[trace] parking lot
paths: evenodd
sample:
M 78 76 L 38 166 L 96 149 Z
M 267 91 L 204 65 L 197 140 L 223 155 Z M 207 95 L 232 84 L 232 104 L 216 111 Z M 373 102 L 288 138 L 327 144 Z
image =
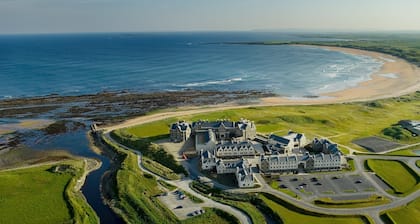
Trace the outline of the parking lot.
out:
M 345 174 L 342 173 L 338 174 L 309 174 L 299 175 L 281 176 L 276 180 L 280 188 L 291 190 L 302 198 L 316 198 L 329 197 L 338 200 L 343 200 L 360 199 L 368 197 L 376 192 L 376 190 L 371 183 L 361 176 L 357 174 Z
M 183 220 L 193 216 L 200 215 L 204 210 L 203 208 L 199 206 L 200 204 L 195 203 L 182 193 L 177 190 L 176 190 L 164 194 L 158 197 L 161 202 L 170 210 L 181 220 Z

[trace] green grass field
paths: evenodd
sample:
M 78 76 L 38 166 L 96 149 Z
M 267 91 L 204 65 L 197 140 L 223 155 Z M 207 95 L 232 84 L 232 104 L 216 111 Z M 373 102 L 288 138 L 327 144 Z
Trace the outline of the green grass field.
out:
M 416 162 L 416 166 L 420 168 L 420 160 L 417 160 Z
M 376 160 L 367 160 L 367 167 L 374 172 L 383 180 L 393 189 L 393 193 L 397 195 L 404 195 L 413 191 L 414 190 L 419 188 L 419 176 L 406 165 L 398 161 L 384 160 Z
M 352 143 L 353 140 L 364 137 L 373 136 L 377 136 L 403 143 L 414 143 L 419 141 L 418 137 L 410 137 L 399 140 L 394 139 L 390 136 L 384 135 L 383 130 L 403 119 L 420 119 L 420 114 L 418 109 L 420 106 L 420 90 L 419 92 L 401 97 L 388 99 L 379 100 L 374 103 L 365 102 L 324 105 L 294 106 L 254 107 L 242 109 L 227 110 L 181 117 L 176 117 L 129 128 L 121 131 L 137 137 L 142 138 L 161 136 L 167 136 L 170 124 L 177 120 L 195 121 L 201 119 L 215 120 L 220 119 L 230 119 L 237 120 L 241 118 L 246 118 L 255 121 L 257 127 L 257 131 L 264 134 L 275 132 L 279 134 L 286 134 L 288 130 L 292 130 L 305 133 L 308 138 L 323 136 L 328 137 L 333 141 L 362 151 L 366 150 Z M 345 152 L 348 151 L 343 148 L 340 148 Z
M 98 223 L 98 219 L 92 208 L 86 202 L 79 192 L 74 192 L 74 188 L 76 181 L 83 171 L 82 169 L 83 165 L 82 161 L 71 161 L 62 163 L 72 165 L 75 169 L 75 173 L 71 172 L 55 173 L 48 171 L 53 165 L 48 165 L 11 171 L 4 171 L 0 172 L 0 223 L 94 223 Z
M 413 201 L 406 206 L 401 208 L 395 209 L 388 211 L 385 213 L 391 221 L 395 224 L 401 224 L 416 223 L 420 223 L 420 198 L 417 198 L 417 199 Z
M 321 224 L 334 224 L 338 223 L 343 224 L 348 224 L 367 223 L 360 217 L 348 217 L 326 216 L 317 216 L 306 214 L 303 212 L 298 212 L 288 208 L 276 202 L 261 194 L 260 193 L 260 198 L 273 210 L 280 216 L 284 224 L 302 223 Z

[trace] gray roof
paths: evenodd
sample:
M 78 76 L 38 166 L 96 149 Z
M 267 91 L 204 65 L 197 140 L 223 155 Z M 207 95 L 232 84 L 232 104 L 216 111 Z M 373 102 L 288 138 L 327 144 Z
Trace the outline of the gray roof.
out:
M 291 156 L 276 154 L 274 155 L 273 155 L 265 157 L 267 160 L 272 161 L 279 162 L 294 161 L 298 161 L 298 159 L 296 155 L 289 155 Z
M 213 153 L 212 153 L 207 150 L 202 153 L 202 157 L 206 159 L 209 158 L 214 158 L 214 157 Z
M 235 123 L 236 122 L 228 121 L 230 120 L 225 120 L 223 121 L 201 121 L 193 122 L 192 125 L 194 127 L 200 125 L 202 129 L 209 128 L 219 128 L 220 126 L 224 126 L 228 128 L 233 128 Z
M 275 141 L 279 142 L 283 144 L 287 144 L 285 145 L 289 144 L 290 140 L 286 138 L 272 134 L 269 136 L 269 138 L 274 140 Z
M 188 129 L 189 128 L 189 124 L 185 122 L 175 122 L 177 123 L 173 123 L 171 126 L 172 131 L 173 130 L 178 129 L 184 131 Z

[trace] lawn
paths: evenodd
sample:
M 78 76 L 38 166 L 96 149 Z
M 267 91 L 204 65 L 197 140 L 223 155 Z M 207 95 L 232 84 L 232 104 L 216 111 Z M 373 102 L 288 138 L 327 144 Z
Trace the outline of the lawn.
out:
M 213 208 L 205 208 L 206 213 L 203 214 L 192 218 L 187 219 L 182 221 L 181 224 L 228 224 L 232 224 L 239 223 L 239 221 L 233 216 L 221 210 Z
M 420 198 L 417 198 L 417 199 L 408 204 L 407 206 L 396 209 L 390 210 L 385 213 L 388 217 L 392 221 L 396 224 L 418 223 L 420 223 Z
M 420 149 L 419 148 L 419 146 L 413 146 L 415 147 L 411 147 L 404 149 L 388 153 L 384 154 L 386 155 L 399 156 L 420 156 L 413 151 Z M 418 136 L 417 138 L 419 138 Z M 420 139 L 419 140 L 420 142 Z
M 383 180 L 393 189 L 393 193 L 397 195 L 403 195 L 409 193 L 418 188 L 419 176 L 406 165 L 400 161 L 384 160 L 378 160 L 370 159 L 372 160 L 367 160 L 367 164 L 368 168 L 374 172 Z
M 417 160 L 416 162 L 416 166 L 420 168 L 420 160 Z
M 304 212 L 299 212 L 293 209 L 288 208 L 270 199 L 261 193 L 259 196 L 264 202 L 266 204 L 274 211 L 280 216 L 284 224 L 293 223 L 297 223 L 326 224 L 334 224 L 338 223 L 343 224 L 350 224 L 365 223 L 368 222 L 360 217 L 356 217 L 345 216 L 341 217 L 324 215 L 315 216 L 315 213 L 311 213 L 314 215 L 307 214 Z
M 141 138 L 146 138 L 163 136 L 167 136 L 170 124 L 177 120 L 195 121 L 201 119 L 213 120 L 222 119 L 227 119 L 238 120 L 241 118 L 246 118 L 255 122 L 259 133 L 268 134 L 276 131 L 279 135 L 286 134 L 288 130 L 292 130 L 305 133 L 309 138 L 322 136 L 329 137 L 333 141 L 362 151 L 366 150 L 352 143 L 353 140 L 364 137 L 373 136 L 377 136 L 396 141 L 400 143 L 414 143 L 420 141 L 415 137 L 410 137 L 400 140 L 396 140 L 389 136 L 383 134 L 383 130 L 403 119 L 419 119 L 420 115 L 417 108 L 420 107 L 420 90 L 418 92 L 408 95 L 402 97 L 378 100 L 374 103 L 370 102 L 351 103 L 324 105 L 290 106 L 256 107 L 220 111 L 172 118 L 132 127 L 120 131 Z
M 55 173 L 48 170 L 54 165 L 48 165 L 11 171 L 4 171 L 0 172 L 0 208 L 1 214 L 0 219 L 0 223 L 94 223 L 98 222 L 97 216 L 79 193 L 73 191 L 76 181 L 82 173 L 83 161 L 64 162 L 75 168 L 71 172 Z

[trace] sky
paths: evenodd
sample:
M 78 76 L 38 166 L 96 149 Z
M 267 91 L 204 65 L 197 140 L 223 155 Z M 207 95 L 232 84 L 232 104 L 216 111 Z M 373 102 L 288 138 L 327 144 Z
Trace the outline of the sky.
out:
M 0 0 L 0 33 L 62 33 L 85 32 L 128 32 L 171 31 L 237 31 L 260 30 L 317 30 L 340 31 L 394 31 L 398 30 L 411 31 L 420 31 L 420 0 Z

